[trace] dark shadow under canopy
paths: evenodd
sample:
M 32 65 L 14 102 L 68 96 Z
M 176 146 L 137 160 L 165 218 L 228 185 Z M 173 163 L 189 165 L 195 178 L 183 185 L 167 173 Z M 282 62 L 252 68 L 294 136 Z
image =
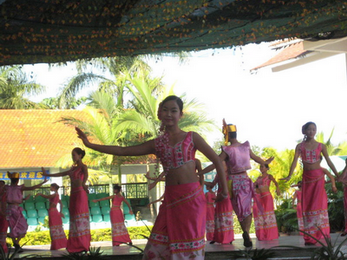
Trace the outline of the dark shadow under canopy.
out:
M 211 48 L 221 48 L 294 37 L 315 39 L 338 38 L 347 36 L 347 2 L 342 1 L 324 0 L 214 0 L 207 1 L 191 0 L 168 0 L 164 1 L 146 0 L 78 0 L 0 0 L 0 65 L 62 62 L 96 57 L 119 56 L 201 50 Z

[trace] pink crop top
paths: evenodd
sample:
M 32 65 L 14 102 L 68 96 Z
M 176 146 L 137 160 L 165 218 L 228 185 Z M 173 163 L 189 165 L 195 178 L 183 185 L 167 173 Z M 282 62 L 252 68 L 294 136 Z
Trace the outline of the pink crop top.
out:
M 222 146 L 222 151 L 223 151 L 227 154 L 229 158 L 226 162 L 228 170 L 228 174 L 235 174 L 243 172 L 247 170 L 251 169 L 250 160 L 250 145 L 248 141 L 247 141 L 242 144 L 238 146 Z
M 124 201 L 124 197 L 114 196 L 112 200 L 112 206 L 115 207 L 120 207 L 122 202 Z
M 82 167 L 77 167 L 73 166 L 71 169 L 72 171 L 71 175 L 70 173 L 71 180 L 82 180 L 83 182 L 84 177 L 83 170 L 82 172 Z
M 322 144 L 320 142 L 317 147 L 317 148 L 313 150 L 309 150 L 305 148 L 304 142 L 303 141 L 300 145 L 300 149 L 302 161 L 306 163 L 314 163 L 320 161 L 321 159 Z
M 52 205 L 53 204 L 57 205 L 59 202 L 60 201 L 59 194 L 55 194 L 55 196 L 49 199 L 49 201 Z
M 259 176 L 256 181 L 255 184 L 258 185 L 259 188 L 264 187 L 269 187 L 271 182 L 271 181 L 268 175 L 264 177 L 263 176 Z
M 155 142 L 156 155 L 160 160 L 164 168 L 164 171 L 167 172 L 171 169 L 178 168 L 191 161 L 195 161 L 195 155 L 196 149 L 193 140 L 193 132 L 188 132 L 183 140 L 177 143 L 173 146 L 169 145 L 168 140 L 168 135 L 166 132 L 164 135 L 160 136 L 154 140 Z

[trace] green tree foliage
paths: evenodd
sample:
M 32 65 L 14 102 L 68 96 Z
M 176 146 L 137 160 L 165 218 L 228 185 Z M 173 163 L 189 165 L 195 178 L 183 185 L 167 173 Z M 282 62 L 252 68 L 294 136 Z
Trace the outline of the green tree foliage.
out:
M 59 104 L 59 98 L 55 97 L 49 97 L 51 98 L 46 98 L 41 101 L 40 104 L 41 104 L 47 109 L 59 109 L 61 108 Z M 87 101 L 87 99 L 86 97 L 83 97 L 79 98 L 71 98 L 70 101 L 65 104 L 64 108 L 67 109 L 75 109 L 79 106 L 83 104 Z
M 23 109 L 44 108 L 44 106 L 37 104 L 29 99 L 30 95 L 41 94 L 45 89 L 45 87 L 39 84 L 35 83 L 32 79 L 30 81 L 27 74 L 25 74 L 20 66 L 5 66 L 0 68 L 0 109 Z
M 317 141 L 325 144 L 326 145 L 329 156 L 340 155 L 347 155 L 347 142 L 342 142 L 336 145 L 333 144 L 331 140 L 333 136 L 334 132 L 334 128 L 333 128 L 330 134 L 328 139 L 326 140 L 323 132 L 320 132 L 316 134 L 316 139 Z

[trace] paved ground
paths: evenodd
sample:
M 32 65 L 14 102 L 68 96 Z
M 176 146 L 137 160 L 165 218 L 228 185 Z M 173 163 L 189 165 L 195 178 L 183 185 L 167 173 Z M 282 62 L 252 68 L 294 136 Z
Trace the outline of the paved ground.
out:
M 288 250 L 292 246 L 302 247 L 304 249 L 312 248 L 316 248 L 318 246 L 305 246 L 302 236 L 296 235 L 286 236 L 282 235 L 278 239 L 270 241 L 259 241 L 255 238 L 254 234 L 251 234 L 252 239 L 253 243 L 253 248 L 259 249 L 263 248 L 267 249 L 279 246 L 278 250 Z M 101 247 L 102 251 L 107 255 L 132 255 L 139 254 L 140 250 L 130 246 L 124 245 L 112 247 L 112 244 L 109 240 L 104 242 L 92 242 L 92 247 Z M 58 257 L 63 255 L 67 253 L 65 249 L 50 251 L 50 245 L 45 245 L 41 246 L 23 246 L 24 252 L 18 255 L 21 258 L 30 255 L 35 255 L 47 257 Z M 215 243 L 216 244 L 210 245 L 207 241 L 205 251 L 207 253 L 229 252 L 234 251 L 244 250 L 243 241 L 241 235 L 235 235 L 235 241 L 231 244 L 223 245 Z M 340 244 L 347 237 L 341 237 L 339 232 L 331 235 L 331 241 L 336 244 Z M 145 245 L 147 241 L 145 238 L 140 240 L 133 240 L 133 244 L 144 250 Z M 306 259 L 304 258 L 300 258 L 290 257 L 289 259 Z M 345 247 L 347 252 L 347 241 Z M 323 244 L 325 242 L 322 240 Z

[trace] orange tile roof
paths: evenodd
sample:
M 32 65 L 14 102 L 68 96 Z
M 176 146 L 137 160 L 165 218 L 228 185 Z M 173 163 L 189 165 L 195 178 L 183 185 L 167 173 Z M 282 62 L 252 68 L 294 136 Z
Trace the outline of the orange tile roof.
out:
M 69 152 L 77 145 L 81 146 L 81 142 L 78 138 L 73 127 L 58 121 L 63 117 L 73 117 L 83 119 L 85 114 L 84 112 L 75 110 L 0 110 L 0 149 L 1 153 L 0 160 L 0 168 L 36 167 L 51 167 L 55 165 L 58 159 Z
M 303 43 L 303 41 L 297 43 L 291 44 L 283 49 L 282 51 L 272 58 L 261 65 L 251 69 L 251 71 L 259 69 L 268 66 L 285 61 L 292 59 L 294 59 L 307 54 L 311 52 L 311 51 L 304 50 Z

